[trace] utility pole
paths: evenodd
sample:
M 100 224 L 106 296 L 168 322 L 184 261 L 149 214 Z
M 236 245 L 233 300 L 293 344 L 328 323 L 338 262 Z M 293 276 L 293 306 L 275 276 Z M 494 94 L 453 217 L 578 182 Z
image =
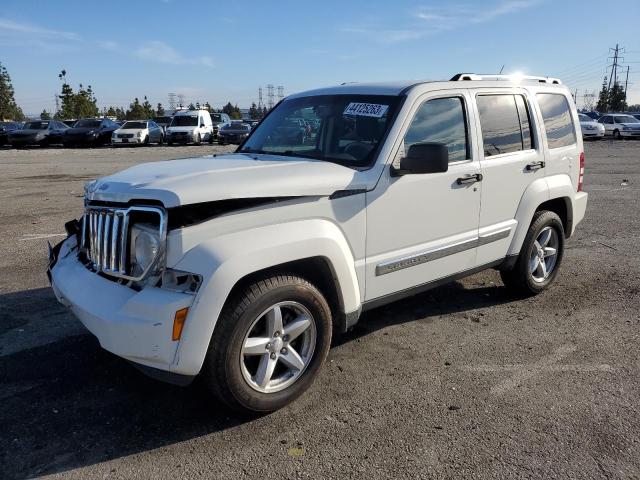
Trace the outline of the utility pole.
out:
M 177 95 L 179 103 L 179 108 L 184 108 L 186 99 L 185 95 L 179 93 Z
M 59 111 L 59 96 L 56 94 L 54 94 L 55 106 L 55 113 L 56 115 Z
M 176 106 L 176 94 L 174 93 L 169 93 L 168 95 L 169 105 L 169 109 L 171 110 L 175 110 Z
M 625 98 L 624 102 L 625 106 L 625 110 L 628 105 L 627 98 L 628 79 L 629 77 L 629 66 L 627 66 L 626 78 L 625 83 L 625 88 L 624 92 Z
M 281 101 L 284 97 L 284 87 L 282 86 L 278 86 L 277 89 L 277 93 L 278 101 Z
M 258 107 L 261 113 L 263 106 L 263 91 L 261 85 L 258 90 Z

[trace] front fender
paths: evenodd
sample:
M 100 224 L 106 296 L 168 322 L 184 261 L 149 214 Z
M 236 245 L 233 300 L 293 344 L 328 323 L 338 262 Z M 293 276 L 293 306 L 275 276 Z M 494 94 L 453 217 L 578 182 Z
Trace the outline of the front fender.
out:
M 520 201 L 515 217 L 518 222 L 518 227 L 510 245 L 507 255 L 518 255 L 534 215 L 538 207 L 544 202 L 558 198 L 562 198 L 573 199 L 575 192 L 569 176 L 565 174 L 558 174 L 536 180 L 529 185 L 525 191 Z M 567 202 L 567 218 L 568 220 L 567 231 L 571 233 L 573 228 L 572 224 L 573 220 L 572 201 Z
M 281 264 L 310 257 L 324 257 L 330 264 L 336 277 L 345 313 L 357 311 L 360 307 L 360 293 L 352 252 L 341 230 L 332 221 L 313 219 L 266 226 L 224 235 L 202 242 L 185 254 L 174 268 L 202 275 L 203 282 L 187 318 L 172 368 L 176 373 L 195 375 L 200 371 L 219 315 L 233 287 L 245 276 L 260 270 Z

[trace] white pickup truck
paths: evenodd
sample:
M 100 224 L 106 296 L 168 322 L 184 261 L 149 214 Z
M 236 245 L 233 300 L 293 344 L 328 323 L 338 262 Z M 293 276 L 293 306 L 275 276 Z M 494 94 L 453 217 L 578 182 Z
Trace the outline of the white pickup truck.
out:
M 290 403 L 311 385 L 326 358 L 333 332 L 344 332 L 358 321 L 361 312 L 488 268 L 499 269 L 506 286 L 526 296 L 541 292 L 555 280 L 563 257 L 565 243 L 585 214 L 588 193 L 583 192 L 584 154 L 577 113 L 569 91 L 558 80 L 539 77 L 517 78 L 460 74 L 448 81 L 345 85 L 294 94 L 282 101 L 232 154 L 159 162 L 137 166 L 87 184 L 82 218 L 67 223 L 68 238 L 51 249 L 49 273 L 54 293 L 98 339 L 103 348 L 127 359 L 151 376 L 184 385 L 201 374 L 215 396 L 236 409 L 269 412 Z M 303 136 L 299 135 L 300 124 L 314 126 Z

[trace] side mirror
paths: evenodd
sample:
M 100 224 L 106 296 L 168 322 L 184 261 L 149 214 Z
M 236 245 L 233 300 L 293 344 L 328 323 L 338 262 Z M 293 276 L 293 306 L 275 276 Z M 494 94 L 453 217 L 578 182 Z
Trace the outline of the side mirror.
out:
M 202 128 L 206 127 L 205 126 L 205 123 L 201 123 L 200 126 Z
M 418 174 L 437 173 L 448 172 L 449 156 L 447 145 L 440 143 L 417 143 L 410 146 L 406 156 L 400 160 L 400 168 L 392 167 L 391 172 L 393 176 L 401 176 L 407 174 Z

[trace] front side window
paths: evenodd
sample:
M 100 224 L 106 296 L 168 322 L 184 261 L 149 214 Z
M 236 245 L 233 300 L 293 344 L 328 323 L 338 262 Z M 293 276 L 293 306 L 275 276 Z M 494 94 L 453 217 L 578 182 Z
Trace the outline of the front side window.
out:
M 636 119 L 636 118 L 630 115 L 621 115 L 615 117 L 615 122 L 619 124 L 630 123 L 639 123 L 640 121 Z
M 484 155 L 486 157 L 515 152 L 531 148 L 531 140 L 528 114 L 524 111 L 520 115 L 516 97 L 523 98 L 519 95 L 495 94 L 497 95 L 478 95 L 477 102 L 482 132 Z M 522 108 L 526 109 L 523 102 Z M 521 115 L 523 118 L 521 127 Z
M 75 127 L 78 128 L 100 128 L 101 124 L 100 120 L 95 120 L 87 119 L 85 120 L 80 120 L 75 123 Z
M 392 123 L 392 119 L 401 98 L 397 96 L 343 94 L 345 95 L 322 95 L 287 99 L 280 103 L 260 124 L 252 133 L 239 152 L 250 153 L 267 153 L 285 156 L 310 158 L 332 162 L 355 168 L 367 168 L 374 160 L 378 149 Z
M 538 102 L 542 113 L 547 139 L 548 145 L 550 149 L 572 145 L 576 143 L 576 137 L 572 119 L 568 102 L 564 95 L 543 93 L 537 95 Z
M 439 98 L 426 101 L 419 108 L 414 117 L 404 138 L 405 155 L 412 144 L 419 143 L 441 143 L 447 145 L 449 153 L 449 162 L 465 160 L 470 158 L 466 118 L 462 97 L 451 97 L 449 98 Z

